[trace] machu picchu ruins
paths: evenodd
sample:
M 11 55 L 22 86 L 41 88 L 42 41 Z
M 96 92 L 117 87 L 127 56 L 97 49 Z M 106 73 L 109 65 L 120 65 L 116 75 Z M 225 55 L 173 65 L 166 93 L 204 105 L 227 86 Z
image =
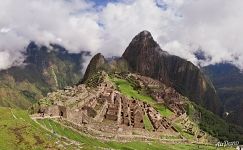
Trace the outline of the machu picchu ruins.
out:
M 98 75 L 92 78 L 85 84 L 81 84 L 71 87 L 67 87 L 62 90 L 58 90 L 55 92 L 50 93 L 44 98 L 39 101 L 38 112 L 32 116 L 43 118 L 57 118 L 59 121 L 70 124 L 91 135 L 102 138 L 110 138 L 115 136 L 121 140 L 125 140 L 128 135 L 130 139 L 142 137 L 150 135 L 149 138 L 159 138 L 160 134 L 169 135 L 181 135 L 173 125 L 173 120 L 180 116 L 186 115 L 184 100 L 184 98 L 172 88 L 168 87 L 160 82 L 156 80 L 136 74 L 126 73 L 114 73 L 112 76 L 125 79 L 136 84 L 137 88 L 145 89 L 150 92 L 148 93 L 153 99 L 155 104 L 162 105 L 172 112 L 173 116 L 167 117 L 162 115 L 159 110 L 149 103 L 133 97 L 128 97 L 120 92 L 118 87 L 110 79 L 110 75 L 102 71 L 97 73 Z M 152 128 L 149 132 L 145 124 L 145 117 L 147 117 Z M 117 134 L 123 132 L 122 136 L 117 136 Z M 134 132 L 137 132 L 138 135 L 133 137 Z M 99 81 L 94 84 L 92 80 Z M 187 127 L 184 128 L 189 130 L 191 129 Z

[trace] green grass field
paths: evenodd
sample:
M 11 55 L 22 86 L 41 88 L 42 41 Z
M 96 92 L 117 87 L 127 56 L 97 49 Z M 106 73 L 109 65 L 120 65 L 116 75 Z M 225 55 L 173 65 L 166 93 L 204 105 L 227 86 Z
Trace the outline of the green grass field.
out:
M 137 99 L 142 100 L 148 103 L 153 103 L 154 100 L 149 96 L 145 94 L 142 92 L 141 92 L 134 90 L 134 89 L 131 83 L 130 83 L 126 80 L 124 79 L 112 78 L 112 80 L 117 86 L 122 93 L 127 96 L 131 98 L 133 97 L 133 98 Z
M 172 112 L 162 104 L 158 104 L 152 97 L 148 95 L 143 91 L 139 91 L 135 90 L 132 84 L 126 80 L 124 79 L 115 78 L 111 78 L 111 81 L 117 85 L 119 91 L 123 94 L 130 98 L 132 98 L 132 97 L 136 99 L 141 100 L 145 102 L 146 102 L 152 106 L 157 110 L 159 111 L 162 116 L 168 117 L 172 115 L 174 113 Z
M 26 111 L 0 107 L 0 148 L 1 150 L 28 149 L 39 149 L 56 148 L 54 144 L 55 140 L 57 139 L 53 137 L 48 134 L 48 132 L 42 130 L 39 125 L 32 120 L 31 119 L 28 115 Z

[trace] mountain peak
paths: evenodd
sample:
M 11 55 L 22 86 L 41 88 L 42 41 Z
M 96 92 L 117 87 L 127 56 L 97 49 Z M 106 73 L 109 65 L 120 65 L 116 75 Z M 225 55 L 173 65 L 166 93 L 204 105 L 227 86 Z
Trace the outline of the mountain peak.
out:
M 142 62 L 138 62 L 137 60 L 146 61 L 153 61 L 149 59 L 152 58 L 166 53 L 161 49 L 159 45 L 153 38 L 150 32 L 145 30 L 136 35 L 131 42 L 124 52 L 122 57 L 129 61 L 127 62 L 134 62 L 131 66 L 134 70 L 138 64 Z
M 158 50 L 156 49 L 161 49 L 157 42 L 154 40 L 150 32 L 145 30 L 141 32 L 134 37 L 129 45 L 125 51 L 125 53 L 123 54 L 125 54 L 131 51 L 137 51 L 136 53 L 140 51 L 140 52 L 143 51 L 150 51 L 155 49 Z M 136 56 L 135 54 L 134 56 Z
M 149 40 L 154 41 L 154 40 L 150 32 L 145 30 L 141 32 L 134 37 L 131 43 L 139 42 L 143 42 Z
M 83 83 L 89 79 L 87 78 L 90 78 L 94 73 L 95 72 L 107 63 L 106 59 L 105 58 L 101 53 L 96 53 L 98 54 L 94 55 L 89 64 L 87 67 L 86 71 L 82 80 L 80 83 Z
M 151 36 L 151 33 L 149 31 L 145 30 L 141 32 L 140 31 L 139 35 L 146 36 Z
M 126 49 L 123 55 L 124 56 L 129 55 L 133 56 L 137 56 L 137 54 L 147 54 L 164 55 L 168 55 L 168 53 L 167 52 L 162 50 L 157 42 L 153 39 L 152 35 L 149 31 L 145 30 L 139 33 L 134 37 L 129 45 Z

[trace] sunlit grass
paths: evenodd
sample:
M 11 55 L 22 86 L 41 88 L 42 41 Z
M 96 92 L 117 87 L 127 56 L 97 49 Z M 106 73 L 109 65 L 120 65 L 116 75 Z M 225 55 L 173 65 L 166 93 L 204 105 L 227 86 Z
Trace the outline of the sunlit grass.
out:
M 12 109 L 8 108 L 0 107 L 0 148 L 1 150 L 20 149 L 45 149 L 45 147 L 55 147 L 54 144 L 56 140 L 56 138 L 50 136 L 50 134 L 46 131 L 40 128 L 40 126 L 30 118 L 27 112 L 19 109 Z
M 162 104 L 158 104 L 152 97 L 148 95 L 143 91 L 139 91 L 134 89 L 133 85 L 131 83 L 124 79 L 115 78 L 111 78 L 111 81 L 115 83 L 118 88 L 119 91 L 124 95 L 125 95 L 130 98 L 134 98 L 145 102 L 149 104 L 154 107 L 157 111 L 159 111 L 162 116 L 169 117 L 173 114 L 167 107 Z

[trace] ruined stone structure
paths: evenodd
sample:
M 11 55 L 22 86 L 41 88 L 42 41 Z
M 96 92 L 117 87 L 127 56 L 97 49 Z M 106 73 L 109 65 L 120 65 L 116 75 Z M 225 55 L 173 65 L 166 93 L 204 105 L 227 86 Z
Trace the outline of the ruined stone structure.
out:
M 126 97 L 122 96 L 117 92 L 116 92 L 108 90 L 106 94 L 105 92 L 103 96 L 101 96 L 103 99 L 108 92 L 111 95 L 107 96 L 106 96 L 108 104 L 108 107 L 105 115 L 105 119 L 107 119 L 118 122 L 116 123 L 118 124 L 123 124 L 131 127 L 140 128 L 144 128 L 143 119 L 144 113 L 143 106 L 144 106 L 142 102 L 142 104 L 137 100 L 128 100 Z
M 49 115 L 52 116 L 58 116 L 65 117 L 66 119 L 67 115 L 67 111 L 66 107 L 57 105 L 51 105 L 51 107 L 50 105 L 44 113 Z
M 169 130 L 173 128 L 170 122 L 166 118 L 161 116 L 157 111 L 148 104 L 139 100 L 135 99 L 131 99 L 126 97 L 117 91 L 112 83 L 108 81 L 104 81 L 95 88 L 86 87 L 85 85 L 80 85 L 72 87 L 68 87 L 63 90 L 59 90 L 55 92 L 49 94 L 45 99 L 49 101 L 52 105 L 46 107 L 45 116 L 58 116 L 61 118 L 76 124 L 83 125 L 87 124 L 90 126 L 94 125 L 94 128 L 103 128 L 99 130 L 105 131 L 114 132 L 118 131 L 113 127 L 117 127 L 120 130 L 140 129 L 145 130 L 144 119 L 146 115 L 153 126 L 155 132 L 163 132 Z M 151 87 L 155 87 L 157 88 L 163 86 L 158 82 L 154 81 L 150 82 L 149 78 L 143 78 L 141 75 L 140 79 L 146 79 L 146 83 L 141 83 L 146 86 L 148 83 Z M 111 121 L 106 125 L 102 123 Z M 171 93 L 167 94 L 165 92 L 165 97 Z M 158 92 L 154 94 L 161 95 Z M 155 84 L 160 86 L 152 86 Z M 164 100 L 165 104 L 168 102 Z M 95 126 L 96 122 L 98 126 Z
M 164 84 L 161 84 L 161 82 L 157 80 L 155 80 L 151 78 L 139 75 L 134 75 L 133 73 L 133 77 L 137 80 L 138 84 L 142 87 L 154 88 L 158 88 L 162 86 Z
M 179 116 L 185 113 L 184 103 L 183 96 L 182 96 L 172 88 L 168 87 L 159 81 L 148 77 L 137 75 L 133 75 L 133 77 L 137 80 L 138 84 L 142 87 L 149 88 L 151 92 L 151 96 L 159 103 L 161 103 L 167 106 L 170 110 L 176 114 L 176 116 Z
M 148 111 L 148 116 L 150 119 L 152 123 L 155 130 L 157 131 L 161 131 L 171 128 L 171 124 L 168 122 L 166 118 L 161 116 L 154 108 L 150 107 L 149 107 L 147 111 Z

